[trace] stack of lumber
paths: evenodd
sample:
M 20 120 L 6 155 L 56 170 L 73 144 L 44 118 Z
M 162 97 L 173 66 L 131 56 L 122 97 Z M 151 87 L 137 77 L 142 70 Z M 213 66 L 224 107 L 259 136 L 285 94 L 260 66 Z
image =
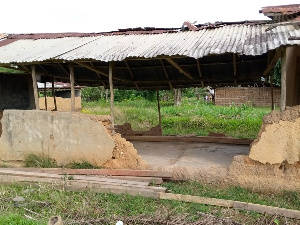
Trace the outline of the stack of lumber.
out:
M 220 199 L 178 194 L 166 193 L 166 188 L 152 185 L 149 184 L 161 184 L 164 179 L 171 179 L 172 173 L 164 171 L 142 170 L 119 170 L 97 169 L 71 169 L 51 168 L 47 169 L 43 168 L 0 168 L 0 183 L 29 182 L 43 182 L 58 185 L 65 190 L 80 191 L 85 191 L 85 190 L 118 194 L 125 194 L 168 200 L 175 200 L 183 202 L 190 202 L 224 207 L 242 210 L 252 211 L 264 214 L 265 213 L 300 219 L 300 211 L 250 203 L 231 200 Z
M 172 174 L 170 172 L 147 170 L 119 170 L 97 169 L 74 169 L 46 168 L 0 168 L 0 183 L 29 182 L 40 182 L 56 184 L 67 190 L 79 191 L 88 190 L 98 192 L 104 192 L 118 194 L 123 194 L 136 195 L 160 199 L 160 193 L 166 192 L 166 188 L 162 187 L 158 187 L 153 185 L 149 186 L 151 184 L 161 184 L 165 178 L 166 179 L 171 178 Z

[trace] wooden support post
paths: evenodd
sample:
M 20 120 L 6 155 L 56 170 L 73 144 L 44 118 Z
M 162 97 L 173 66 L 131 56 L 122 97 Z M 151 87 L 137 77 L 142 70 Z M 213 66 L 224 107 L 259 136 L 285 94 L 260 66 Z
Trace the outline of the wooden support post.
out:
M 273 74 L 271 74 L 270 79 L 271 94 L 271 110 L 274 110 L 274 96 L 273 81 Z
M 75 94 L 74 79 L 74 69 L 72 64 L 71 63 L 69 64 L 70 76 L 71 92 L 71 111 L 74 112 L 75 110 Z
M 32 75 L 33 89 L 34 93 L 35 105 L 35 109 L 38 110 L 39 110 L 39 101 L 38 90 L 36 78 L 36 70 L 35 65 L 31 65 Z
M 200 63 L 200 59 L 196 59 L 197 63 L 198 71 L 200 79 L 202 79 L 202 73 Z M 201 85 L 203 89 L 204 87 L 204 82 L 205 81 L 201 80 Z
M 45 111 L 47 111 L 47 91 L 46 87 L 47 89 L 46 85 L 46 81 L 45 80 L 44 87 L 44 91 L 45 105 Z
M 286 106 L 286 49 L 284 49 L 282 53 L 281 59 L 281 96 L 280 109 L 281 111 L 285 110 Z
M 55 90 L 54 82 L 54 78 L 52 75 L 52 93 L 54 104 L 54 111 L 57 111 L 57 107 Z
M 109 62 L 109 78 L 110 94 L 110 103 L 111 119 L 111 131 L 113 136 L 115 134 L 114 125 L 114 97 L 113 82 L 113 78 L 115 66 L 115 63 L 113 62 Z
M 160 103 L 159 90 L 158 89 L 156 90 L 157 94 L 157 101 L 158 107 L 159 121 L 159 125 L 161 129 L 162 132 L 162 125 L 161 116 Z M 162 136 L 162 133 L 161 134 Z
M 237 85 L 237 67 L 236 58 L 236 54 L 233 54 L 233 70 L 234 80 L 234 84 Z

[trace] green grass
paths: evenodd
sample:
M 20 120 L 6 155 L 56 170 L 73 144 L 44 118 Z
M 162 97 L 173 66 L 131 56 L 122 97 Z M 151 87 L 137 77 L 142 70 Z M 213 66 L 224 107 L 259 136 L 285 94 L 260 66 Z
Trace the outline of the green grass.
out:
M 23 73 L 25 72 L 16 69 L 10 68 L 0 67 L 0 73 Z
M 173 192 L 171 193 L 182 194 L 193 195 L 205 197 L 232 200 L 246 202 L 250 202 L 255 204 L 259 204 L 272 206 L 293 209 L 300 210 L 300 194 L 297 192 L 285 191 L 278 193 L 255 192 L 244 188 L 232 186 L 220 187 L 214 185 L 204 184 L 197 182 L 167 182 L 162 185 Z
M 22 216 L 14 214 L 11 214 L 7 216 L 0 216 L 0 224 L 3 225 L 41 225 L 44 223 L 42 223 L 28 219 Z
M 89 191 L 75 192 L 65 191 L 55 185 L 35 183 L 21 183 L 5 186 L 0 186 L 0 224 L 23 224 L 25 225 L 46 224 L 51 215 L 60 215 L 65 222 L 77 220 L 85 221 L 103 218 L 110 220 L 109 224 L 115 224 L 116 220 L 115 218 L 139 216 L 148 217 L 158 216 L 163 217 L 181 215 L 187 213 L 191 218 L 195 219 L 199 218 L 198 212 L 209 213 L 221 217 L 229 217 L 234 220 L 247 224 L 251 224 L 265 216 L 257 213 L 252 213 L 219 207 L 193 203 L 187 203 L 178 201 L 164 200 L 159 200 L 134 196 L 124 195 L 116 195 L 105 193 L 96 193 Z M 196 182 L 168 182 L 163 185 L 173 192 L 171 193 L 189 194 L 217 198 L 229 199 L 289 208 L 299 210 L 300 206 L 299 193 L 293 192 L 284 192 L 276 194 L 272 193 L 257 193 L 238 187 L 219 187 L 206 185 Z M 17 206 L 13 204 L 12 199 L 17 196 L 21 196 L 25 198 L 25 202 Z M 37 221 L 25 219 L 25 214 L 36 220 Z M 286 219 L 291 224 L 298 224 L 290 219 Z M 279 218 L 280 221 L 284 218 Z
M 237 105 L 227 106 L 218 106 L 191 98 L 191 99 L 185 98 L 180 106 L 175 107 L 172 102 L 162 102 L 161 107 L 163 135 L 183 135 L 190 134 L 198 136 L 206 136 L 211 132 L 224 133 L 228 136 L 239 138 L 256 138 L 262 123 L 263 116 L 270 112 L 270 109 L 266 107 L 254 107 L 246 105 L 236 106 Z M 133 101 L 115 102 L 115 122 L 120 125 L 129 122 L 134 130 L 146 130 L 154 126 L 158 125 L 158 118 L 157 103 L 139 99 Z M 82 113 L 97 114 L 101 115 L 110 114 L 110 104 L 103 101 L 95 102 L 83 103 Z
M 29 153 L 25 158 L 25 167 L 44 168 L 57 168 L 61 167 L 73 169 L 99 169 L 99 167 L 96 167 L 92 165 L 88 162 L 84 161 L 85 162 L 73 162 L 69 164 L 62 166 L 58 166 L 55 160 L 48 157 L 47 155 L 43 154 L 37 154 Z M 2 166 L 2 168 L 4 167 L 6 166 Z

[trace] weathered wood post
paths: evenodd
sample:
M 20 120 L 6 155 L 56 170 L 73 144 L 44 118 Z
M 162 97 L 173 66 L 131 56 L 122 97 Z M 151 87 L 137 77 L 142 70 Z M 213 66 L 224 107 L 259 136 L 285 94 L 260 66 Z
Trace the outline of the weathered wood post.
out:
M 56 98 L 55 89 L 54 78 L 52 75 L 52 93 L 54 104 L 54 111 L 57 111 L 57 107 Z
M 74 79 L 74 69 L 72 63 L 69 64 L 70 76 L 71 92 L 71 111 L 74 112 L 75 110 L 75 94 Z
M 160 103 L 159 90 L 158 89 L 156 90 L 157 96 L 157 100 L 158 108 L 159 120 L 159 124 L 161 131 L 161 136 L 162 134 L 162 125 L 161 116 Z
M 273 72 L 270 76 L 270 83 L 271 91 L 270 89 L 271 93 L 271 110 L 274 110 L 274 96 L 273 81 Z
M 281 59 L 281 96 L 280 109 L 281 111 L 285 110 L 286 106 L 286 76 L 287 78 L 286 69 L 286 49 L 284 48 L 282 52 Z
M 47 91 L 46 87 L 47 89 L 46 85 L 46 81 L 45 80 L 44 87 L 44 91 L 45 105 L 45 111 L 47 111 Z
M 112 135 L 115 135 L 114 124 L 114 96 L 113 83 L 113 79 L 112 79 L 114 74 L 115 66 L 115 62 L 109 62 L 109 78 L 110 94 L 110 104 L 111 120 L 111 131 Z
M 38 90 L 36 78 L 36 70 L 35 65 L 31 65 L 32 75 L 33 89 L 34 93 L 35 105 L 35 109 L 38 110 L 39 110 L 39 101 Z

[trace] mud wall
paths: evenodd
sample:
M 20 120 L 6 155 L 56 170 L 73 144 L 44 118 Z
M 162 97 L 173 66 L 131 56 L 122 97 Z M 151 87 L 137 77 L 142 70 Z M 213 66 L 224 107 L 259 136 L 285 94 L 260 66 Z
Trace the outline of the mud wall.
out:
M 7 163 L 22 162 L 29 153 L 42 154 L 46 155 L 55 160 L 59 165 L 63 165 L 74 162 L 82 162 L 86 161 L 96 166 L 101 166 L 103 163 L 112 158 L 112 154 L 114 146 L 114 142 L 108 132 L 101 123 L 96 122 L 85 116 L 77 114 L 72 114 L 68 112 L 55 112 L 32 110 L 4 110 L 2 120 L 2 134 L 0 138 L 0 161 Z
M 69 98 L 56 97 L 57 110 L 59 111 L 63 111 L 68 112 L 66 111 L 71 111 L 71 99 Z M 53 110 L 55 109 L 54 104 L 54 98 L 52 97 L 47 97 L 47 110 Z M 81 97 L 75 97 L 75 109 L 76 111 L 80 111 L 81 109 Z M 44 98 L 39 98 L 39 106 L 41 110 L 45 109 L 45 98 L 43 97 Z
M 291 106 L 300 105 L 300 46 L 295 46 L 291 47 L 287 47 L 286 50 L 286 72 L 287 76 L 286 83 L 286 106 Z
M 299 162 L 300 158 L 300 104 L 299 106 L 289 107 L 285 110 L 281 112 L 277 111 L 273 111 L 269 114 L 264 117 L 262 126 L 259 134 L 257 139 L 251 144 L 249 157 L 254 160 L 264 164 L 268 163 L 271 164 L 280 164 L 286 162 L 292 164 Z
M 247 189 L 258 190 L 266 192 L 276 192 L 285 190 L 296 191 L 300 191 L 300 184 L 299 180 L 300 174 L 300 163 L 296 163 L 292 165 L 287 163 L 275 164 L 271 165 L 258 162 L 251 159 L 247 156 L 238 155 L 234 157 L 233 161 L 229 169 L 229 175 L 228 180 L 230 181 L 230 185 L 236 185 L 247 188 Z
M 216 88 L 215 91 L 215 104 L 218 105 L 230 105 L 233 103 L 237 105 L 249 103 L 252 105 L 257 106 L 271 106 L 271 88 L 269 87 L 226 87 L 222 88 Z M 278 106 L 279 106 L 280 102 L 280 88 L 274 88 L 273 92 L 274 94 L 274 104 Z
M 0 74 L 0 111 L 6 109 L 34 109 L 34 99 L 33 94 L 32 81 L 31 76 L 24 74 Z

